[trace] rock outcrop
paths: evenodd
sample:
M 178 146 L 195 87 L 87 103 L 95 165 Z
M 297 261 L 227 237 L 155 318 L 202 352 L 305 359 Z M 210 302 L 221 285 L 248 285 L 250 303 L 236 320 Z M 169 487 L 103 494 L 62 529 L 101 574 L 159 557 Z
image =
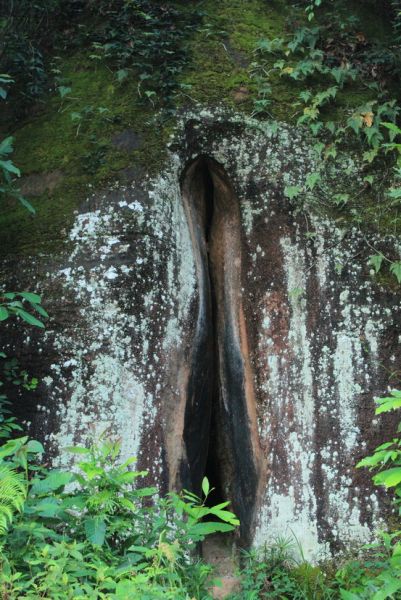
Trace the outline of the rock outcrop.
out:
M 44 335 L 34 333 L 24 344 L 24 356 L 37 356 L 33 371 L 42 376 L 38 406 L 23 404 L 34 434 L 45 440 L 57 464 L 64 460 L 62 448 L 105 431 L 122 439 L 123 454 L 137 456 L 138 464 L 161 489 L 189 487 L 197 492 L 205 472 L 217 488 L 216 499 L 230 499 L 241 521 L 241 542 L 259 544 L 279 534 L 295 535 L 308 558 L 316 559 L 353 542 L 367 541 L 379 526 L 383 502 L 365 474 L 354 470 L 355 462 L 381 437 L 380 424 L 374 420 L 373 395 L 384 392 L 389 373 L 400 358 L 400 312 L 397 294 L 375 283 L 366 261 L 375 242 L 373 234 L 338 226 L 333 217 L 321 215 L 325 196 L 350 188 L 361 179 L 356 161 L 342 154 L 334 166 L 320 166 L 307 136 L 285 125 L 263 124 L 244 117 L 200 109 L 183 117 L 169 145 L 167 162 L 156 178 L 134 173 L 132 183 L 111 185 L 107 190 L 92 193 L 81 208 L 59 254 L 17 259 L 8 255 L 2 266 L 9 286 L 21 289 L 37 279 L 51 317 Z M 321 171 L 320 185 L 303 187 L 307 174 Z M 284 191 L 297 185 L 301 191 L 292 203 Z

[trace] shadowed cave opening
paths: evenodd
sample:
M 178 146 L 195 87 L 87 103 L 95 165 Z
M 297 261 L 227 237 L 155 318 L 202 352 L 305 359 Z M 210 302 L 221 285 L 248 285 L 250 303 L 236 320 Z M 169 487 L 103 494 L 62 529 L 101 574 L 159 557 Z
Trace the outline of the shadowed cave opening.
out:
M 194 335 L 190 342 L 191 350 L 186 398 L 183 436 L 186 454 L 181 467 L 182 484 L 196 493 L 200 492 L 202 479 L 206 475 L 214 490 L 209 499 L 210 506 L 229 500 L 241 523 L 241 538 L 246 545 L 251 530 L 259 476 L 255 451 L 255 438 L 252 413 L 254 402 L 252 376 L 248 357 L 247 339 L 241 299 L 241 235 L 239 201 L 223 167 L 209 157 L 202 155 L 191 162 L 185 170 L 182 181 L 183 200 L 192 242 L 198 289 L 198 302 L 192 316 L 194 320 Z
M 209 416 L 209 431 L 207 447 L 206 462 L 204 474 L 208 479 L 212 489 L 207 501 L 208 506 L 216 505 L 228 500 L 223 490 L 223 483 L 221 479 L 221 458 L 219 454 L 219 422 L 219 408 L 218 347 L 216 332 L 217 330 L 218 310 L 215 292 L 212 258 L 210 254 L 211 246 L 211 237 L 215 204 L 215 192 L 214 185 L 207 158 L 201 158 L 198 167 L 201 180 L 201 207 L 204 212 L 203 219 L 203 232 L 207 255 L 207 272 L 210 295 L 210 309 L 209 322 L 205 326 L 210 329 L 209 333 L 212 350 L 209 357 L 210 365 L 209 377 L 211 382 Z

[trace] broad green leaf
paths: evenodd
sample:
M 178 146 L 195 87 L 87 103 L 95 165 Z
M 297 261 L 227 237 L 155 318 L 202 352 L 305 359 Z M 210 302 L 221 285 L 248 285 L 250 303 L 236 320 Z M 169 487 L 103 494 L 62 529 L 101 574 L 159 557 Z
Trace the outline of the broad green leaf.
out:
M 85 531 L 87 538 L 93 545 L 102 546 L 104 542 L 106 533 L 106 523 L 102 517 L 89 517 L 85 519 Z
M 117 584 L 115 590 L 115 596 L 113 595 L 117 600 L 135 600 L 139 599 L 138 591 L 135 591 L 135 587 L 131 579 L 126 579 L 124 580 L 120 580 Z M 147 595 L 146 598 L 157 598 L 153 593 L 152 596 Z
M 396 467 L 380 472 L 373 477 L 373 480 L 376 485 L 382 485 L 387 488 L 397 486 L 401 481 L 401 467 Z
M 73 474 L 65 472 L 59 471 L 51 471 L 49 475 L 43 479 L 35 478 L 33 481 L 31 489 L 31 493 L 35 495 L 47 494 L 67 485 L 73 478 Z
M 41 296 L 37 294 L 30 292 L 20 292 L 20 294 L 19 295 L 30 302 L 38 304 L 42 303 L 41 302 Z
M 197 523 L 190 527 L 188 531 L 188 535 L 193 536 L 206 536 L 218 532 L 228 532 L 233 530 L 234 528 L 233 526 L 227 523 L 211 522 L 200 522 L 202 523 Z
M 205 497 L 207 497 L 209 493 L 210 489 L 209 481 L 208 481 L 207 477 L 204 477 L 202 481 L 202 490 Z
M 35 317 L 22 309 L 18 309 L 18 313 L 17 314 L 25 321 L 29 324 L 37 327 L 44 328 L 44 324 Z
M 229 511 L 221 510 L 213 508 L 212 507 L 209 511 L 209 513 L 214 515 L 221 519 L 222 521 L 227 522 L 233 525 L 239 525 L 240 523 L 238 519 L 236 518 L 234 514 Z
M 45 518 L 54 518 L 59 514 L 62 509 L 58 500 L 54 497 L 49 496 L 42 499 L 38 501 L 38 502 L 35 506 L 35 512 L 41 516 Z
M 338 193 L 340 194 L 335 194 L 333 197 L 334 202 L 337 206 L 344 205 L 348 202 L 349 198 L 349 194 L 347 193 Z
M 31 453 L 37 453 L 41 454 L 44 453 L 44 448 L 42 444 L 38 441 L 34 440 L 29 440 L 26 447 L 27 451 Z
M 382 460 L 384 456 L 384 452 L 380 453 L 375 453 L 372 455 L 365 457 L 356 464 L 356 468 L 369 467 L 374 467 L 380 464 L 381 464 Z
M 372 600 L 385 600 L 390 598 L 394 598 L 394 593 L 401 589 L 401 578 L 397 578 L 390 575 L 386 574 L 385 580 L 385 584 L 383 588 L 375 593 L 372 597 Z
M 380 253 L 376 254 L 369 257 L 368 264 L 372 266 L 373 266 L 374 269 L 376 273 L 379 272 L 384 258 L 384 255 Z
M 401 398 L 387 398 L 382 400 L 386 400 L 386 402 L 382 402 L 376 409 L 375 412 L 376 414 L 380 414 L 391 411 L 397 409 L 401 407 Z
M 135 490 L 135 496 L 140 497 L 153 496 L 158 493 L 158 489 L 154 487 L 144 487 L 146 488 L 141 488 L 137 490 Z
M 401 284 L 401 261 L 396 261 L 392 263 L 390 267 L 390 271 L 396 278 L 399 284 L 400 282 Z
M 4 321 L 5 320 L 9 317 L 9 313 L 7 309 L 3 306 L 0 306 L 0 321 Z
M 120 83 L 126 79 L 128 75 L 128 70 L 124 69 L 119 69 L 116 73 L 116 77 L 119 83 Z

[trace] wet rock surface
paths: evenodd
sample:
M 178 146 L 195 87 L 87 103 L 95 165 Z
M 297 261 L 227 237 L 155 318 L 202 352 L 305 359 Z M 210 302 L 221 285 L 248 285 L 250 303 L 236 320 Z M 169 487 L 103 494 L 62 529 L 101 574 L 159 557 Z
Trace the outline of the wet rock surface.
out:
M 201 108 L 197 113 L 185 114 L 171 141 L 168 160 L 158 177 L 136 176 L 128 183 L 92 193 L 82 206 L 60 254 L 29 258 L 5 256 L 1 266 L 7 289 L 40 288 L 51 318 L 44 334 L 34 331 L 23 342 L 22 364 L 43 379 L 35 400 L 20 399 L 20 411 L 31 424 L 32 433 L 45 441 L 58 465 L 64 459 L 61 449 L 106 430 L 121 439 L 124 455 L 136 455 L 139 465 L 162 490 L 188 484 L 197 489 L 207 463 L 210 421 L 214 402 L 213 459 L 220 499 L 230 499 L 243 520 L 242 543 L 260 544 L 278 534 L 296 536 L 307 558 L 313 559 L 335 553 L 346 545 L 370 539 L 372 531 L 380 527 L 383 499 L 370 485 L 369 476 L 354 469 L 355 462 L 381 439 L 387 421 L 374 419 L 373 395 L 382 393 L 388 383 L 388 372 L 400 361 L 400 301 L 395 293 L 376 284 L 365 261 L 371 252 L 365 241 L 375 237 L 354 228 L 342 229 L 330 218 L 317 215 L 313 204 L 341 181 L 345 186 L 360 179 L 357 165 L 349 155 L 324 172 L 319 190 L 304 192 L 302 213 L 284 194 L 286 186 L 297 185 L 318 167 L 308 138 L 284 125 L 277 127 Z M 189 171 L 197 160 L 208 160 L 216 201 L 212 236 L 206 249 L 205 225 L 199 242 L 193 232 L 202 221 L 201 188 Z M 212 280 L 218 310 L 212 308 L 209 289 Z M 15 338 L 10 330 L 8 350 L 11 354 Z M 389 238 L 388 243 L 397 249 L 397 242 Z M 209 283 L 205 286 L 207 264 Z

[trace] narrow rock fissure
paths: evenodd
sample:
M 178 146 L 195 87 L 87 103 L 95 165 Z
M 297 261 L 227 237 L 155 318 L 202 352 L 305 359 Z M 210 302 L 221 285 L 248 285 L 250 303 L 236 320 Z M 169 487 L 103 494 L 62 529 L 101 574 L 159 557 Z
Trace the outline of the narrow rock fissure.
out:
M 206 327 L 210 328 L 209 335 L 211 342 L 212 351 L 209 358 L 210 364 L 209 370 L 211 383 L 210 414 L 210 420 L 206 462 L 204 475 L 207 477 L 212 488 L 207 504 L 210 506 L 218 504 L 227 500 L 224 493 L 221 478 L 221 458 L 219 454 L 219 433 L 220 427 L 218 409 L 220 401 L 219 379 L 218 372 L 219 364 L 217 332 L 219 313 L 215 291 L 213 268 L 213 260 L 211 254 L 211 240 L 215 203 L 215 194 L 213 181 L 207 160 L 205 158 L 201 163 L 202 188 L 204 217 L 204 234 L 207 256 L 207 265 L 208 285 L 210 292 L 210 319 Z
M 241 523 L 241 540 L 246 545 L 251 533 L 260 472 L 259 451 L 252 372 L 248 354 L 248 344 L 242 302 L 241 279 L 241 234 L 239 202 L 224 170 L 217 162 L 205 156 L 200 156 L 189 164 L 184 174 L 182 184 L 183 201 L 192 242 L 199 299 L 193 309 L 193 334 L 189 342 L 190 352 L 184 359 L 189 359 L 183 434 L 184 452 L 180 467 L 180 479 L 183 486 L 200 494 L 202 478 L 206 475 L 214 489 L 209 500 L 211 506 L 229 500 Z

